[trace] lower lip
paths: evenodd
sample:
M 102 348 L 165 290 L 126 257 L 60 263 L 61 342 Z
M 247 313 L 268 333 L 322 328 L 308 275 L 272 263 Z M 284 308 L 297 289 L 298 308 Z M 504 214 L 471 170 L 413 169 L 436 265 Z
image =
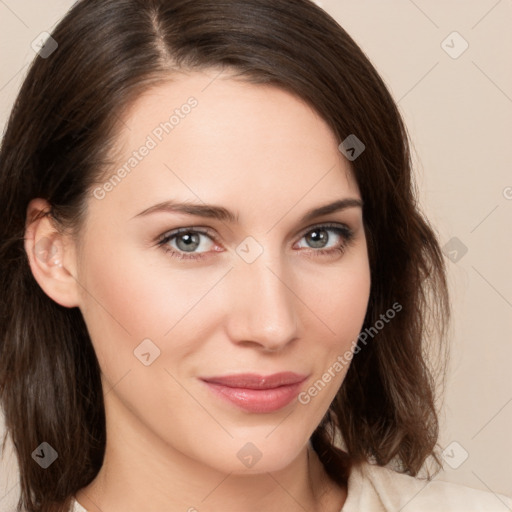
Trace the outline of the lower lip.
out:
M 298 395 L 302 382 L 270 389 L 259 389 L 261 390 L 242 388 L 235 388 L 204 381 L 212 391 L 222 398 L 226 399 L 240 408 L 253 413 L 267 413 L 276 411 L 286 406 Z

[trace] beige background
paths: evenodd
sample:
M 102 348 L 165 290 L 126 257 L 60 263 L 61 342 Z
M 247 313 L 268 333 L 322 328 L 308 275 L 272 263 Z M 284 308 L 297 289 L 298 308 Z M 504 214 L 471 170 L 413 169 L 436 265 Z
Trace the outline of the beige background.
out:
M 334 16 L 363 49 L 381 74 L 398 103 L 412 138 L 422 205 L 438 230 L 443 246 L 454 237 L 469 250 L 456 262 L 447 259 L 454 312 L 451 365 L 442 417 L 443 426 L 440 444 L 446 451 L 446 469 L 437 478 L 512 496 L 512 382 L 511 375 L 512 283 L 510 265 L 512 261 L 512 176 L 510 163 L 512 126 L 512 2 L 508 0 L 448 1 L 428 0 L 325 0 L 317 3 Z M 51 29 L 73 2 L 62 0 L 0 0 L 0 123 L 3 127 L 29 62 L 35 56 L 30 44 L 40 33 Z M 8 450 L 0 460 L 0 511 L 11 511 L 19 490 L 14 457 Z M 451 251 L 450 258 L 462 255 Z

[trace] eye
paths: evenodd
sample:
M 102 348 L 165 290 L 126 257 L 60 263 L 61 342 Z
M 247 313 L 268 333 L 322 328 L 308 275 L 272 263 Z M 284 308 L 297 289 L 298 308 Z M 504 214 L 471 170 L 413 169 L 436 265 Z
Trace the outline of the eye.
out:
M 215 242 L 215 235 L 209 229 L 187 228 L 179 228 L 161 237 L 157 244 L 169 255 L 181 259 L 197 260 L 208 257 L 210 252 L 221 252 Z M 298 246 L 302 249 L 312 249 L 307 252 L 315 256 L 342 254 L 353 239 L 354 233 L 348 226 L 340 224 L 324 224 L 311 228 L 303 234 L 301 240 L 305 239 L 309 247 Z M 200 247 L 203 251 L 197 251 Z
M 158 243 L 164 250 L 172 256 L 181 259 L 200 259 L 206 257 L 207 253 L 211 252 L 213 246 L 215 246 L 213 235 L 206 231 L 189 228 L 180 228 L 165 235 Z M 204 249 L 204 251 L 196 252 L 198 248 Z M 203 240 L 207 240 L 205 244 Z
M 305 248 L 311 248 L 313 255 L 342 254 L 353 239 L 354 235 L 353 231 L 347 225 L 329 224 L 316 226 L 305 233 L 301 240 L 304 239 L 309 246 Z

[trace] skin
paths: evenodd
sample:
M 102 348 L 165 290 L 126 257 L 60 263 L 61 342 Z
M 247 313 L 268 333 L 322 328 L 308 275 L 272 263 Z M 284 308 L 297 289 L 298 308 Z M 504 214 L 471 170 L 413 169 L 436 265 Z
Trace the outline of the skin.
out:
M 199 104 L 118 184 L 101 199 L 89 196 L 87 218 L 78 240 L 57 231 L 48 217 L 28 223 L 25 245 L 34 277 L 51 298 L 63 306 L 81 308 L 102 372 L 107 428 L 105 461 L 96 479 L 77 493 L 77 499 L 88 511 L 216 511 L 221 510 L 268 511 L 339 511 L 346 498 L 346 489 L 340 488 L 329 477 L 308 442 L 344 379 L 348 363 L 306 405 L 295 401 L 272 413 L 250 413 L 216 397 L 198 377 L 250 372 L 266 374 L 289 370 L 309 376 L 300 390 L 307 390 L 352 345 L 362 326 L 370 291 L 370 274 L 361 207 L 355 206 L 302 223 L 300 219 L 308 210 L 344 198 L 362 199 L 349 163 L 338 149 L 339 141 L 314 110 L 297 97 L 274 86 L 249 84 L 212 70 L 181 75 L 144 93 L 124 115 L 117 142 L 118 158 L 107 178 L 139 148 L 156 127 L 192 95 Z M 179 228 L 210 228 L 216 239 L 200 234 L 200 246 L 188 250 L 206 254 L 202 261 L 173 258 L 157 242 L 158 237 Z M 237 223 L 173 212 L 162 212 L 136 217 L 142 210 L 169 199 L 220 205 L 239 215 Z M 342 253 L 318 254 L 319 248 L 331 249 L 344 245 L 343 237 L 330 229 L 321 232 L 325 245 L 317 246 L 311 232 L 325 222 L 348 226 L 354 234 Z M 161 353 L 148 367 L 141 363 L 133 351 L 148 337 Z M 249 235 L 257 241 L 263 252 L 250 264 L 236 252 Z M 250 468 L 242 464 L 236 453 L 249 442 L 261 452 L 261 459 Z M 41 199 L 34 199 L 27 210 L 28 219 L 49 205 Z M 167 242 L 167 247 L 188 255 L 182 238 Z M 36 246 L 42 239 L 46 245 L 43 257 Z

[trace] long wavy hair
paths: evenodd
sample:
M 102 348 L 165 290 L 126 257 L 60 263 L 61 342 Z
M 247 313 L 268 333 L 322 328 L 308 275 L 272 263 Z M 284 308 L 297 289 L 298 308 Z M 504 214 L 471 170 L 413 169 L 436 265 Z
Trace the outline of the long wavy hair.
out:
M 238 79 L 257 84 L 273 84 L 302 98 L 326 121 L 340 142 L 354 133 L 366 149 L 350 163 L 364 202 L 363 214 L 371 272 L 371 292 L 362 332 L 372 335 L 360 338 L 344 382 L 310 441 L 331 477 L 340 484 L 346 484 L 351 464 L 367 460 L 415 476 L 432 460 L 438 471 L 443 466 L 438 451 L 438 384 L 444 381 L 447 353 L 445 340 L 450 310 L 444 262 L 435 231 L 419 208 L 412 169 L 408 134 L 392 96 L 365 54 L 338 23 L 310 0 L 89 0 L 77 2 L 51 33 L 59 47 L 50 55 L 37 56 L 30 67 L 7 124 L 0 152 L 0 399 L 5 417 L 6 435 L 12 439 L 20 469 L 21 496 L 16 509 L 34 512 L 67 512 L 74 494 L 93 480 L 102 465 L 106 440 L 104 403 L 98 362 L 80 309 L 60 307 L 43 292 L 32 275 L 24 247 L 27 205 L 36 196 L 49 201 L 56 224 L 77 234 L 87 213 L 87 200 L 112 163 L 112 151 L 119 127 L 119 117 L 144 91 L 177 72 L 211 68 L 230 69 Z M 30 456 L 43 440 L 58 450 L 58 459 L 44 471 Z M 380 330 L 375 327 L 393 304 L 400 304 L 401 310 Z

